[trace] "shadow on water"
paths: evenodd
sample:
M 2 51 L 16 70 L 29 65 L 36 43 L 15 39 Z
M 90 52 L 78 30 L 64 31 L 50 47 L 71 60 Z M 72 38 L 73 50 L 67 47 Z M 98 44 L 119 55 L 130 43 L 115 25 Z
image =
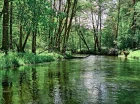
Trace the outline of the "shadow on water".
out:
M 140 104 L 140 70 L 139 61 L 133 60 L 123 59 L 115 57 L 97 56 L 91 56 L 84 59 L 78 60 L 80 59 L 72 60 L 65 60 L 60 62 L 56 62 L 48 63 L 45 65 L 30 67 L 21 67 L 18 69 L 10 70 L 0 70 L 0 104 Z

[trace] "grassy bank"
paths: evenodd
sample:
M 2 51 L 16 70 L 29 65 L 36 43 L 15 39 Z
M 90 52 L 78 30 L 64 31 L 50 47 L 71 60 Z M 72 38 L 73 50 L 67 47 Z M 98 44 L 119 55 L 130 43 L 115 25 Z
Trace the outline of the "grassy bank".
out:
M 0 68 L 8 68 L 21 66 L 28 65 L 36 64 L 40 63 L 49 62 L 62 58 L 64 58 L 62 56 L 56 53 L 52 53 L 38 54 L 36 55 L 32 53 L 11 53 L 13 52 L 10 53 L 7 55 L 2 54 L 1 52 L 0 57 Z
M 129 53 L 130 52 L 128 56 L 127 57 L 127 58 L 140 59 L 140 50 L 132 51 L 130 49 Z M 117 57 L 126 57 L 124 55 L 120 55 Z
M 129 53 L 128 58 L 140 58 L 140 50 L 136 50 L 138 51 L 130 51 L 130 55 Z

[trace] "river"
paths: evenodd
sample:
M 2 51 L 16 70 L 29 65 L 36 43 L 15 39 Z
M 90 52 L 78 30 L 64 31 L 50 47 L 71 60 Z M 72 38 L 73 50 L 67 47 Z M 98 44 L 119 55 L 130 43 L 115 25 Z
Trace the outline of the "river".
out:
M 0 104 L 140 104 L 140 60 L 133 60 L 115 57 L 103 56 L 91 56 L 84 59 L 77 59 L 57 61 L 49 63 L 42 65 L 24 67 L 20 67 L 15 69 L 4 70 L 0 70 Z

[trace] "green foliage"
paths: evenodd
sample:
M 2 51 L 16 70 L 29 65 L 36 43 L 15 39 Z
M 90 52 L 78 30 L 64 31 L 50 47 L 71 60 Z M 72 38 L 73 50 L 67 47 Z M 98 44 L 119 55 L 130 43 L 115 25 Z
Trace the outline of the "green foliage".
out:
M 65 58 L 67 59 L 69 59 L 73 58 L 71 51 L 66 51 L 65 54 Z
M 24 54 L 24 57 L 22 58 L 24 63 L 27 64 L 33 64 L 47 62 L 54 61 L 54 56 L 46 55 L 37 55 L 30 53 L 31 54 L 27 53 L 29 54 Z
M 6 68 L 19 66 L 19 62 L 18 62 L 17 58 L 12 55 L 8 55 L 10 56 L 2 56 L 0 59 L 0 64 L 1 62 L 0 67 L 2 68 Z
M 105 27 L 103 31 L 102 38 L 102 46 L 104 47 L 108 47 L 109 48 L 114 47 L 114 34 L 111 28 L 110 29 L 110 24 L 109 26 Z
M 132 49 L 138 47 L 139 47 L 140 43 L 140 38 L 139 33 L 140 33 L 139 29 L 138 29 L 140 25 L 139 24 L 139 14 L 140 16 L 139 7 L 140 7 L 139 2 L 136 2 L 134 6 L 132 1 L 128 0 L 128 2 L 124 1 L 120 1 L 120 11 L 118 11 L 118 8 L 119 4 L 117 4 L 117 6 L 112 8 L 112 6 L 109 11 L 109 15 L 107 16 L 107 20 L 105 22 L 105 28 L 103 30 L 103 34 L 102 38 L 103 46 L 108 47 L 112 47 L 116 46 L 114 44 L 115 41 L 117 43 L 117 47 L 120 49 L 124 49 L 128 48 Z M 117 24 L 118 26 L 118 36 L 116 40 L 115 37 L 117 33 Z M 119 12 L 119 16 L 118 18 L 118 14 Z M 118 20 L 119 18 L 119 22 Z
M 108 47 L 102 47 L 101 54 L 106 55 L 108 55 L 108 51 L 109 51 Z
M 51 54 L 53 53 L 51 53 L 36 55 L 32 53 L 9 53 L 8 55 L 0 54 L 0 64 L 1 62 L 0 67 L 1 68 L 17 67 L 23 65 L 27 65 L 40 63 L 49 62 L 59 59 L 61 59 L 64 57 L 56 53 Z

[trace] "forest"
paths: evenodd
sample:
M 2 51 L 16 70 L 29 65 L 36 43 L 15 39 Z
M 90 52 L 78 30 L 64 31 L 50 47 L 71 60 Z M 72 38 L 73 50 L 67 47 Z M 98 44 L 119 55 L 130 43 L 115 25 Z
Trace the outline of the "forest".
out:
M 77 52 L 86 51 L 96 54 L 97 53 L 102 53 L 104 49 L 109 48 L 107 49 L 114 48 L 121 50 L 124 49 L 134 49 L 139 48 L 140 42 L 140 35 L 139 37 L 140 29 L 140 9 L 139 11 L 140 5 L 140 1 L 136 0 L 126 0 L 128 1 L 120 0 L 61 0 L 19 0 L 21 1 L 15 0 L 2 0 L 0 3 L 0 25 L 1 23 L 0 30 L 0 41 L 1 51 L 7 53 L 10 51 L 23 52 L 27 52 L 38 53 L 41 51 L 45 50 L 64 53 L 68 50 L 73 52 Z
M 51 57 L 59 58 L 65 56 L 70 58 L 72 54 L 83 54 L 106 55 L 111 55 L 116 56 L 120 54 L 124 51 L 128 54 L 130 50 L 138 50 L 140 45 L 140 9 L 140 1 L 136 0 L 126 0 L 128 1 L 120 0 L 19 0 L 2 0 L 0 3 L 0 51 L 1 61 L 5 64 L 8 59 L 9 65 L 15 63 L 19 64 L 18 59 L 24 56 L 28 58 L 24 59 L 32 63 L 38 63 L 54 59 Z M 6 57 L 11 57 L 12 60 L 5 58 Z

